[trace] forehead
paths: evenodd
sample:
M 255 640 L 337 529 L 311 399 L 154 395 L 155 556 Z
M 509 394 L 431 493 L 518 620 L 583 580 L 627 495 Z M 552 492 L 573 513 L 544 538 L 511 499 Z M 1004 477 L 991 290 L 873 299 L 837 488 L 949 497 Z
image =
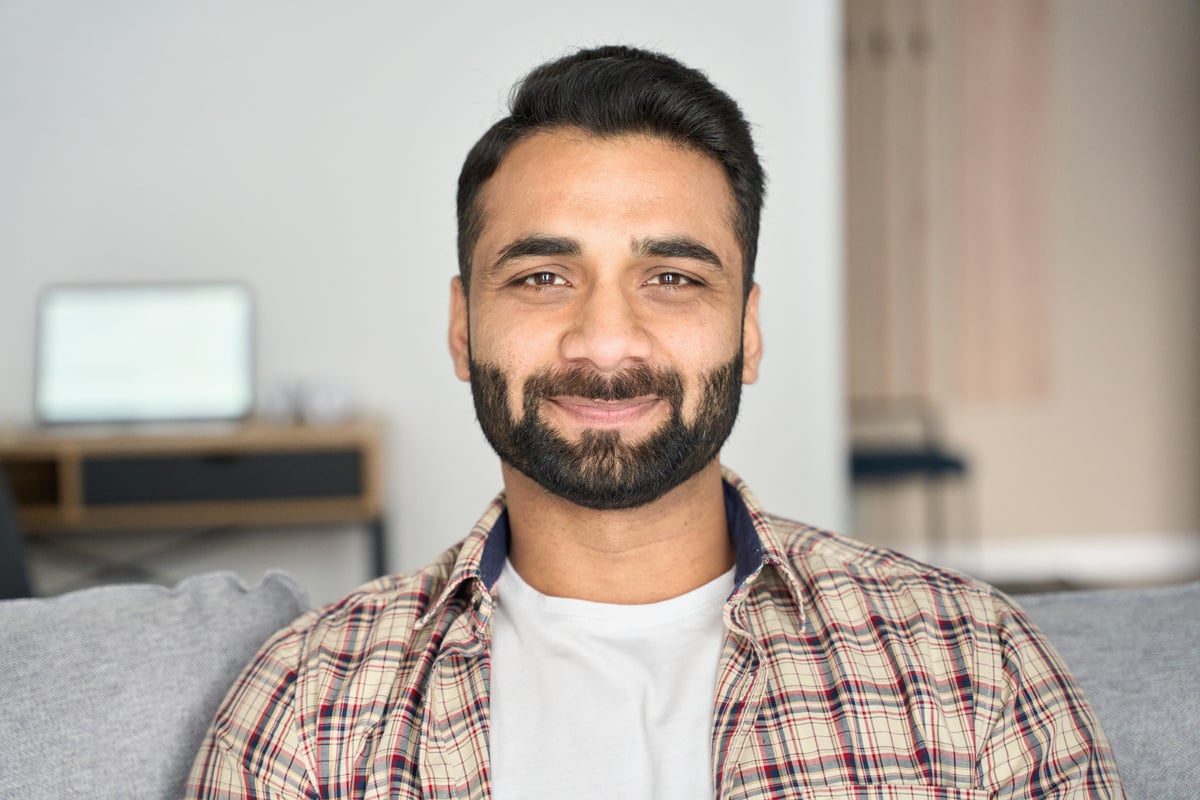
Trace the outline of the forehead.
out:
M 530 134 L 514 144 L 479 194 L 483 225 L 478 246 L 486 247 L 493 238 L 532 233 L 569 233 L 549 227 L 598 224 L 626 227 L 628 236 L 686 233 L 725 240 L 734 245 L 734 200 L 730 183 L 721 165 L 708 154 L 652 134 L 598 136 L 576 128 L 562 128 Z

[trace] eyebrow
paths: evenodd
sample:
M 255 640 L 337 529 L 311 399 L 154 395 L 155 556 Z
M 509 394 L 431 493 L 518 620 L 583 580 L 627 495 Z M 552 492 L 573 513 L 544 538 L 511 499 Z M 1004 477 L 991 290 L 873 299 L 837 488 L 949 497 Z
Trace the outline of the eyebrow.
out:
M 700 262 L 718 271 L 724 271 L 724 264 L 714 251 L 697 240 L 687 236 L 672 236 L 674 237 L 635 239 L 631 241 L 631 250 L 637 257 L 678 258 Z M 495 273 L 511 261 L 529 257 L 579 257 L 583 251 L 580 242 L 573 238 L 533 234 L 515 239 L 502 249 L 496 261 L 489 266 L 488 273 Z
M 557 237 L 534 234 L 516 239 L 504 247 L 500 252 L 499 258 L 491 265 L 488 271 L 494 273 L 510 261 L 528 257 L 559 257 L 564 256 L 575 257 L 582 254 L 582 248 L 578 240 L 565 237 Z
M 642 257 L 675 258 L 686 259 L 701 262 L 718 271 L 724 271 L 723 263 L 713 250 L 693 238 L 685 236 L 633 240 L 632 247 L 635 254 Z

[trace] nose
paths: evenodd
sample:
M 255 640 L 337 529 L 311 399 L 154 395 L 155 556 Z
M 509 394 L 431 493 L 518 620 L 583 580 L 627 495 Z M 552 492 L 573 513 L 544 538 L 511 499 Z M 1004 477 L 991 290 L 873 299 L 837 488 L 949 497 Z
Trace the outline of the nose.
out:
M 588 361 L 592 368 L 602 373 L 613 373 L 650 358 L 652 346 L 651 338 L 638 311 L 635 298 L 628 295 L 621 286 L 600 283 L 595 285 L 577 300 L 573 321 L 561 341 L 562 357 L 571 362 Z

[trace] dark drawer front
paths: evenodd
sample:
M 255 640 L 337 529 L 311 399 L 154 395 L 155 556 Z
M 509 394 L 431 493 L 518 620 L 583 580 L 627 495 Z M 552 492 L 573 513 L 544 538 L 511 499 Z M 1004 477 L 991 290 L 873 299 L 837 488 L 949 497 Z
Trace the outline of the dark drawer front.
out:
M 363 492 L 363 468 L 360 450 L 205 456 L 123 457 L 87 457 L 82 464 L 83 499 L 85 504 L 94 506 L 142 503 L 359 497 Z

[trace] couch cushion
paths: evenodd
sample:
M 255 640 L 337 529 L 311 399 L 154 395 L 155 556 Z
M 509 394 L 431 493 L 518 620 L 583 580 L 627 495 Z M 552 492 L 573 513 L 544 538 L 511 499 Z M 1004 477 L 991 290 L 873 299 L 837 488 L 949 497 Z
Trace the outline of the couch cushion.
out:
M 173 589 L 151 585 L 104 586 L 54 598 L 0 601 L 0 794 L 4 798 L 179 798 L 193 759 L 207 726 L 232 682 L 265 640 L 303 611 L 308 604 L 295 580 L 275 572 L 251 590 L 232 574 L 211 574 L 185 580 Z
M 1069 592 L 1018 597 L 1017 601 L 1039 625 L 1079 681 L 1111 743 L 1129 800 L 1196 797 L 1200 781 L 1200 582 L 1182 586 L 1152 589 Z

